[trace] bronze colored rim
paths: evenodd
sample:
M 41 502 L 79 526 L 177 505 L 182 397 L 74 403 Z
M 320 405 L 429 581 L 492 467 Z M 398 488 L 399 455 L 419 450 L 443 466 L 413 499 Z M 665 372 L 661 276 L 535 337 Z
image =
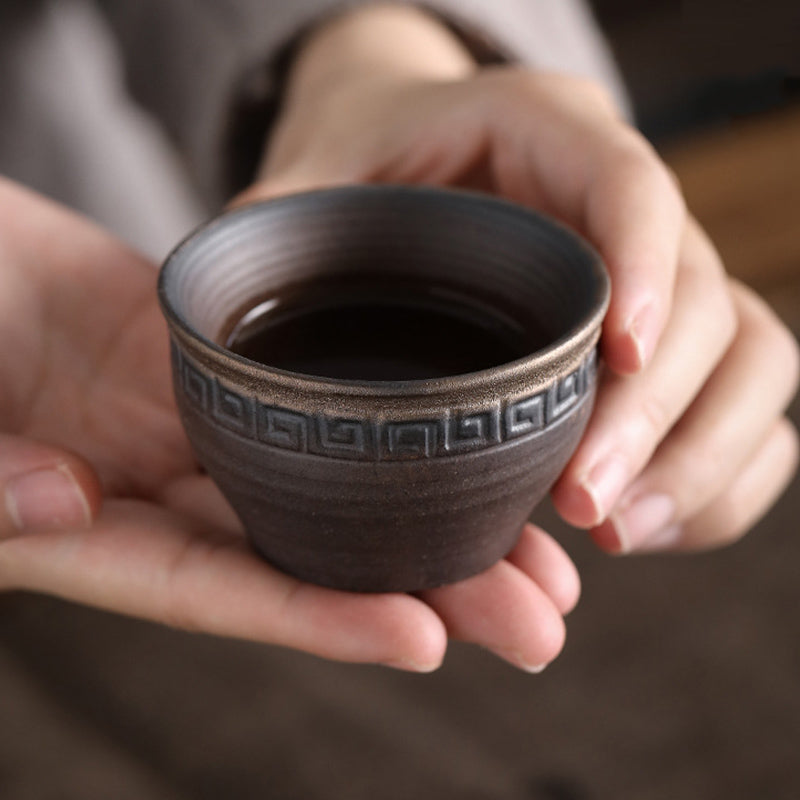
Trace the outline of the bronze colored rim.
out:
M 167 257 L 158 280 L 159 301 L 173 333 L 192 357 L 231 380 L 268 383 L 272 389 L 295 396 L 338 398 L 365 402 L 414 397 L 447 403 L 471 393 L 496 396 L 499 392 L 521 394 L 533 384 L 545 385 L 564 373 L 564 363 L 568 368 L 580 362 L 598 341 L 600 327 L 610 299 L 610 283 L 602 260 L 594 249 L 574 232 L 555 220 L 527 210 L 507 201 L 481 193 L 428 187 L 359 185 L 308 192 L 256 203 L 223 213 L 189 234 Z M 294 210 L 310 203 L 326 203 L 334 206 L 345 200 L 362 199 L 368 205 L 373 199 L 388 195 L 410 200 L 471 205 L 476 213 L 488 208 L 518 224 L 533 224 L 553 238 L 567 255 L 580 261 L 584 281 L 591 283 L 591 296 L 585 311 L 569 329 L 547 346 L 517 360 L 479 371 L 441 378 L 400 381 L 364 381 L 319 377 L 286 371 L 255 362 L 231 352 L 195 328 L 178 307 L 170 288 L 175 269 L 201 247 L 221 238 L 230 226 L 248 218 L 253 221 L 275 213 L 291 214 Z

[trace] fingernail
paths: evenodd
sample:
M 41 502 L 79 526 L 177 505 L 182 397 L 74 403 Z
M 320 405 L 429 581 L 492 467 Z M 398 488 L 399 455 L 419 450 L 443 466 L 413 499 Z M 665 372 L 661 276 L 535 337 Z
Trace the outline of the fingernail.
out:
M 675 502 L 670 496 L 663 494 L 651 494 L 640 497 L 630 504 L 614 511 L 611 515 L 610 520 L 616 531 L 620 542 L 621 552 L 628 552 L 639 549 L 646 541 L 664 529 L 672 522 L 675 512 Z
M 625 327 L 625 331 L 630 338 L 636 350 L 638 366 L 639 370 L 649 361 L 655 350 L 659 333 L 658 322 L 653 303 L 648 303 L 631 317 Z
M 438 662 L 431 664 L 422 664 L 409 659 L 394 659 L 381 662 L 383 666 L 408 672 L 425 673 L 430 673 L 436 671 L 442 664 Z
M 624 541 L 620 533 L 615 527 L 611 519 L 607 519 L 591 531 L 591 537 L 597 546 L 609 554 L 620 555 L 624 555 L 628 550 L 627 542 Z
M 538 674 L 544 671 L 548 665 L 547 663 L 543 664 L 535 665 L 517 664 L 517 666 L 524 671 L 530 674 Z
M 502 648 L 489 648 L 490 651 L 500 658 L 510 663 L 517 668 L 530 674 L 540 674 L 548 665 L 548 663 L 540 664 L 531 664 L 527 662 L 519 651 Z
M 620 456 L 612 456 L 598 463 L 579 484 L 588 495 L 593 508 L 594 518 L 588 524 L 592 526 L 599 525 L 607 516 L 629 481 L 629 468 L 626 460 Z
M 21 531 L 47 527 L 88 526 L 91 521 L 91 511 L 85 496 L 69 468 L 65 464 L 52 468 L 33 471 L 10 479 L 5 486 L 5 503 L 8 514 L 15 527 Z
M 679 542 L 683 535 L 683 526 L 680 524 L 672 524 L 654 534 L 639 547 L 639 552 L 652 552 L 671 549 Z

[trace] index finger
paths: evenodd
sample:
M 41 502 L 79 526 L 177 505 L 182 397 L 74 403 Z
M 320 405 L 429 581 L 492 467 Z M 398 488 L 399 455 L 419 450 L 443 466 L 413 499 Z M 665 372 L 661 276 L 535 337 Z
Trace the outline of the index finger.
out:
M 685 205 L 674 177 L 643 136 L 623 120 L 611 99 L 598 84 L 568 76 L 528 76 L 523 86 L 527 108 L 536 110 L 525 117 L 527 124 L 503 132 L 495 163 L 501 186 L 514 199 L 551 211 L 584 234 L 600 250 L 610 273 L 612 293 L 603 331 L 604 356 L 615 373 L 637 373 L 651 358 L 669 316 L 681 239 L 686 216 Z M 517 111 L 517 102 L 509 113 Z
M 612 287 L 611 300 L 603 328 L 603 354 L 611 369 L 622 374 L 638 372 L 649 362 L 656 348 L 670 312 L 679 251 L 686 215 L 683 199 L 671 174 L 646 141 L 631 129 L 616 138 L 609 134 L 598 146 L 594 166 L 590 168 L 585 198 L 585 232 L 601 252 L 608 268 Z

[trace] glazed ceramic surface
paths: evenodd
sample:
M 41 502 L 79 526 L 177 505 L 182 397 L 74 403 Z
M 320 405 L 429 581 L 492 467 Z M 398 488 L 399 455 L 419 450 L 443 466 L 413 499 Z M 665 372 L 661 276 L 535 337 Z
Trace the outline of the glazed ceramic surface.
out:
M 597 373 L 596 345 L 609 294 L 608 279 L 597 255 L 571 232 L 547 219 L 503 201 L 477 194 L 424 188 L 370 186 L 324 190 L 261 203 L 223 215 L 193 234 L 170 255 L 161 272 L 159 296 L 170 328 L 175 392 L 182 421 L 199 459 L 236 510 L 254 547 L 270 562 L 294 576 L 323 585 L 357 591 L 411 591 L 452 582 L 484 570 L 511 550 L 526 519 L 566 464 L 583 431 L 592 407 Z M 355 277 L 443 284 L 512 312 L 517 321 L 545 330 L 549 344 L 512 362 L 466 374 L 411 381 L 365 381 L 322 378 L 279 370 L 234 354 L 221 344 L 244 310 L 294 284 Z

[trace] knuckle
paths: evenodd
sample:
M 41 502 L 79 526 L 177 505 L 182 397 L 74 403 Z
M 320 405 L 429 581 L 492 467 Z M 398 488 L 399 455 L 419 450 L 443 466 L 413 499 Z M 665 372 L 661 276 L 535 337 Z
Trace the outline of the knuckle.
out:
M 800 435 L 794 424 L 788 418 L 782 417 L 778 424 L 778 435 L 782 438 L 787 454 L 787 459 L 790 474 L 794 473 L 800 460 Z
M 719 263 L 716 259 L 712 261 L 698 259 L 681 264 L 680 272 L 680 290 L 702 313 L 701 321 L 702 329 L 708 340 L 714 343 L 716 357 L 720 357 L 731 345 L 740 333 L 741 323 L 741 316 L 730 291 L 728 282 L 722 270 L 716 268 Z
M 791 462 L 793 468 L 797 466 L 797 463 L 800 458 L 800 434 L 795 426 L 791 421 L 784 417 L 780 422 L 780 424 L 788 443 Z
M 787 382 L 791 388 L 792 394 L 796 391 L 800 374 L 800 352 L 797 341 L 789 329 L 774 316 L 768 323 L 768 345 L 770 354 L 780 366 L 782 373 L 787 376 Z
M 796 474 L 800 460 L 800 434 L 794 424 L 785 417 L 780 422 L 780 426 L 782 434 L 785 438 L 785 444 L 787 452 L 788 473 L 790 476 Z
M 730 460 L 729 443 L 718 437 L 709 434 L 700 442 L 693 442 L 682 447 L 676 452 L 671 453 L 671 467 L 676 483 L 673 491 L 683 516 L 690 516 L 698 511 L 724 487 L 723 481 L 727 473 L 726 464 Z
M 614 141 L 609 145 L 610 157 L 608 164 L 610 169 L 623 172 L 627 176 L 634 176 L 640 179 L 652 177 L 658 179 L 657 159 L 651 147 L 638 132 L 627 126 L 622 126 L 615 134 Z
M 739 491 L 732 485 L 713 504 L 713 513 L 700 515 L 703 524 L 695 533 L 696 546 L 703 548 L 721 547 L 737 542 L 757 523 L 789 483 L 796 470 L 800 451 L 800 439 L 794 425 L 785 417 L 777 421 L 765 446 L 769 455 L 769 465 L 760 465 L 755 490 Z M 762 450 L 762 463 L 764 454 Z
M 670 426 L 672 421 L 672 415 L 664 399 L 654 394 L 650 394 L 644 397 L 640 405 L 640 417 L 644 424 L 648 438 L 652 441 L 659 442 Z
M 205 627 L 201 624 L 197 593 L 193 588 L 195 584 L 191 577 L 198 569 L 202 569 L 204 561 L 212 556 L 211 545 L 189 539 L 177 552 L 171 562 L 166 564 L 160 578 L 160 585 L 162 590 L 161 603 L 161 621 L 169 627 L 189 632 L 198 632 Z
M 499 82 L 498 86 L 503 88 L 512 102 L 517 103 L 523 106 L 529 104 L 537 104 L 548 100 L 554 96 L 554 91 L 563 79 L 563 76 L 547 76 L 534 72 L 522 67 L 510 67 L 497 74 Z
M 726 493 L 727 503 L 715 503 L 713 514 L 706 512 L 701 512 L 697 518 L 691 520 L 685 527 L 685 548 L 694 551 L 712 550 L 732 545 L 741 540 L 750 528 L 750 514 L 736 501 L 736 497 Z
M 780 455 L 776 458 L 783 463 L 783 471 L 781 477 L 784 483 L 788 482 L 796 472 L 800 461 L 800 435 L 796 427 L 791 420 L 786 417 L 781 417 L 776 424 L 773 434 L 776 440 Z
M 478 81 L 482 83 L 487 90 L 507 95 L 513 99 L 526 100 L 531 96 L 535 97 L 543 92 L 544 88 L 541 76 L 525 67 L 517 65 L 500 67 L 490 67 L 478 75 Z
M 653 153 L 649 160 L 650 166 L 650 173 L 649 178 L 651 182 L 653 191 L 657 191 L 662 198 L 662 202 L 668 205 L 669 211 L 681 224 L 686 220 L 688 213 L 685 199 L 678 185 L 666 165 Z
M 717 548 L 731 545 L 742 539 L 749 531 L 755 522 L 751 508 L 731 494 L 726 507 L 717 509 L 713 525 L 709 527 L 706 540 L 702 542 L 705 549 Z
M 736 283 L 733 288 L 737 296 L 739 309 L 740 335 L 753 343 L 764 356 L 779 369 L 793 395 L 800 381 L 800 349 L 794 335 L 765 302 L 754 291 L 743 285 Z
M 684 202 L 684 206 L 685 208 L 683 182 L 677 171 L 670 165 L 662 161 L 665 170 L 673 185 L 674 189 L 680 196 L 682 202 Z
M 627 125 L 622 125 L 616 135 L 616 139 L 607 168 L 628 181 L 636 183 L 645 191 L 659 198 L 665 213 L 681 223 L 687 218 L 688 212 L 684 196 L 675 175 L 659 156 L 651 144 L 641 133 Z
M 189 595 L 174 586 L 169 593 L 168 600 L 164 604 L 162 623 L 171 628 L 191 633 L 198 633 L 201 629 L 195 604 Z
M 786 376 L 792 396 L 796 393 L 800 379 L 800 352 L 797 341 L 790 331 L 780 323 L 773 332 L 773 344 L 772 349 L 773 355 L 781 366 L 782 370 Z
M 511 67 L 501 69 L 502 78 L 513 91 L 521 93 L 525 99 L 552 98 L 562 103 L 564 97 L 571 98 L 604 114 L 618 116 L 619 114 L 617 103 L 610 89 L 605 85 L 597 80 L 577 75 L 534 71 L 524 67 Z
M 629 158 L 634 159 L 641 169 L 665 196 L 669 196 L 678 208 L 685 208 L 683 196 L 673 172 L 669 168 L 660 157 L 650 142 L 636 129 L 629 127 L 625 127 Z
M 195 617 L 190 610 L 181 605 L 173 605 L 166 613 L 163 620 L 164 625 L 175 630 L 191 633 L 196 633 L 200 632 L 200 627 Z
M 582 76 L 569 76 L 565 79 L 570 82 L 570 88 L 590 100 L 600 108 L 609 112 L 617 113 L 617 104 L 608 86 L 594 79 L 587 78 Z
M 723 284 L 722 290 L 713 291 L 708 293 L 709 311 L 709 318 L 714 326 L 720 341 L 720 348 L 723 352 L 728 349 L 738 335 L 740 323 L 734 302 L 729 292 L 725 291 Z

